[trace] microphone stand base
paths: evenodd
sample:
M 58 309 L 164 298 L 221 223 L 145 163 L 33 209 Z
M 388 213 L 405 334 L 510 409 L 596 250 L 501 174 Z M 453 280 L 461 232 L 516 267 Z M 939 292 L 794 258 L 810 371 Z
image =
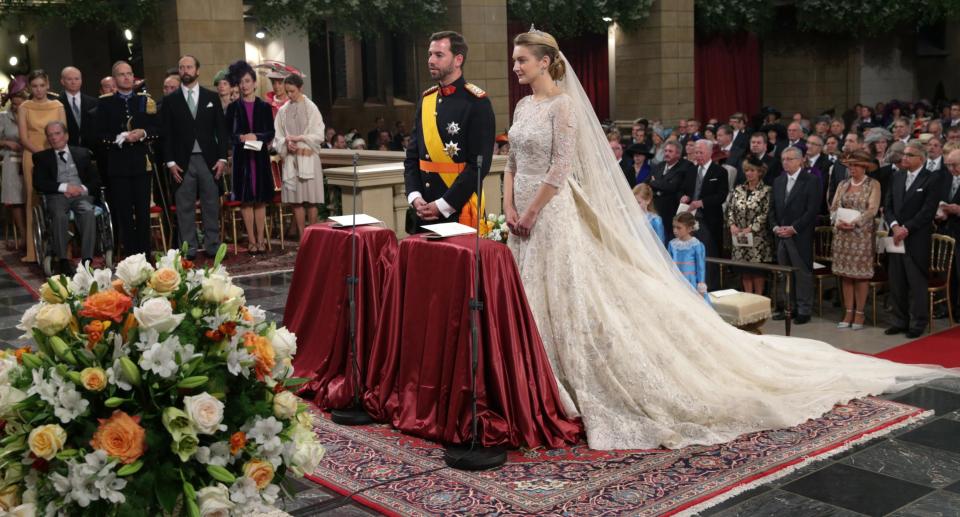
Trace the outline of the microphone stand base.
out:
M 331 420 L 335 423 L 341 425 L 352 426 L 365 425 L 373 423 L 372 417 L 361 407 L 353 406 L 343 409 L 336 409 L 331 411 Z
M 448 467 L 460 470 L 473 471 L 489 470 L 503 465 L 507 459 L 507 455 L 506 450 L 502 447 L 489 447 L 475 446 L 471 449 L 469 445 L 464 446 L 446 446 L 444 454 L 444 460 Z

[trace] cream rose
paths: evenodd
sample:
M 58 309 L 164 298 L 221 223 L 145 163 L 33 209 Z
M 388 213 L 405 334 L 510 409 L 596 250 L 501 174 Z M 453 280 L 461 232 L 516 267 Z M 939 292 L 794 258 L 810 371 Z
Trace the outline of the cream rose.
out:
M 35 456 L 47 460 L 51 460 L 63 447 L 67 438 L 67 433 L 63 428 L 56 424 L 48 424 L 34 428 L 30 433 L 28 439 L 28 444 L 31 451 Z
M 208 393 L 205 392 L 198 395 L 184 397 L 184 408 L 190 420 L 199 434 L 213 434 L 217 432 L 226 430 L 226 426 L 221 424 L 223 418 L 224 404 Z
M 7 517 L 36 517 L 37 513 L 35 503 L 23 503 L 9 510 L 8 509 Z
M 182 314 L 174 314 L 173 309 L 169 301 L 164 298 L 151 298 L 143 302 L 140 307 L 134 308 L 134 315 L 141 328 L 155 330 L 161 333 L 171 332 L 181 323 L 185 316 Z
M 243 469 L 244 475 L 254 481 L 258 489 L 262 490 L 270 484 L 274 477 L 274 467 L 270 462 L 257 459 L 253 459 L 244 464 Z
M 149 286 L 155 291 L 159 293 L 170 293 L 174 291 L 178 288 L 181 281 L 180 275 L 175 269 L 169 268 L 161 268 L 154 272 L 149 281 Z
M 22 401 L 27 398 L 27 394 L 20 390 L 9 385 L 0 385 L 0 419 L 11 415 L 14 405 Z
M 232 288 L 237 287 L 232 284 L 230 279 L 226 274 L 216 273 L 212 273 L 202 280 L 201 287 L 202 285 L 201 295 L 203 300 L 212 303 L 220 303 L 232 297 Z
M 205 487 L 197 492 L 197 503 L 202 517 L 229 517 L 230 513 L 234 506 L 230 499 L 229 491 L 225 485 L 218 483 L 217 485 Z
M 0 490 L 0 510 L 7 512 L 11 511 L 20 504 L 19 486 L 15 484 L 9 485 Z
M 84 388 L 90 391 L 97 392 L 101 391 L 107 387 L 107 376 L 104 370 L 98 367 L 89 367 L 82 370 L 80 374 L 81 383 Z
M 40 309 L 45 304 L 39 303 L 27 309 L 22 316 L 20 323 L 15 327 L 25 333 L 22 337 L 28 338 L 32 337 L 32 329 L 36 327 L 37 315 Z
M 297 339 L 295 334 L 286 329 L 286 327 L 281 327 L 273 332 L 271 340 L 277 359 L 280 360 L 293 357 L 297 351 Z
M 300 399 L 290 391 L 284 391 L 275 395 L 273 401 L 273 413 L 276 418 L 287 420 L 293 418 L 297 413 Z
M 70 296 L 70 292 L 68 288 L 61 283 L 61 275 L 56 275 L 49 278 L 48 281 L 41 285 L 40 290 L 40 295 L 42 300 L 50 304 L 62 303 Z
M 311 428 L 306 428 L 300 425 L 295 425 L 291 434 L 291 439 L 294 443 L 294 451 L 292 456 L 289 460 L 289 469 L 297 476 L 302 476 L 315 471 L 320 462 L 324 457 L 326 450 L 317 440 Z
M 145 254 L 142 253 L 129 256 L 119 263 L 116 269 L 116 275 L 123 283 L 127 290 L 138 287 L 149 279 L 154 270 L 147 260 Z
M 43 304 L 37 312 L 35 326 L 44 334 L 48 336 L 53 336 L 68 326 L 72 317 L 71 309 L 65 304 L 57 303 L 59 304 Z

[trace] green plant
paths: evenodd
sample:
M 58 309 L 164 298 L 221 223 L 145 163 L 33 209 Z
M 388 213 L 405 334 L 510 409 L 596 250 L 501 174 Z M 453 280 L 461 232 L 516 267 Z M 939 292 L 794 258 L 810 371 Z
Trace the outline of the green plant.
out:
M 288 27 L 297 27 L 308 31 L 322 24 L 340 33 L 346 33 L 358 36 L 377 36 L 385 32 L 400 33 L 424 33 L 437 28 L 442 21 L 445 10 L 445 3 L 441 0 L 375 0 L 367 2 L 356 0 L 253 0 L 251 13 L 264 25 L 271 28 Z
M 762 33 L 772 28 L 776 8 L 771 0 L 741 0 L 737 2 L 723 2 L 696 0 L 695 5 L 695 29 L 704 33 L 719 33 L 745 31 L 756 33 Z
M 149 20 L 155 20 L 161 0 L 73 0 L 62 2 L 38 2 L 31 0 L 0 0 L 0 21 L 21 18 L 29 18 L 41 23 L 47 20 L 57 19 L 70 26 L 87 23 L 95 23 L 99 25 L 113 25 L 126 28 L 138 28 Z
M 609 23 L 614 22 L 621 28 L 627 31 L 636 30 L 649 16 L 654 0 L 507 0 L 509 16 L 525 23 L 531 23 L 557 37 L 569 37 L 587 33 L 606 33 Z

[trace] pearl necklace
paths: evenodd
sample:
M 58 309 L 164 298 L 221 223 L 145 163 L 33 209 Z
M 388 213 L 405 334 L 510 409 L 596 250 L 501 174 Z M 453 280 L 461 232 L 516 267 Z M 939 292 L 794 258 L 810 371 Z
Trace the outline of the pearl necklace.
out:
M 858 187 L 862 185 L 866 180 L 866 176 L 858 183 L 856 183 L 852 178 L 851 181 L 851 186 Z

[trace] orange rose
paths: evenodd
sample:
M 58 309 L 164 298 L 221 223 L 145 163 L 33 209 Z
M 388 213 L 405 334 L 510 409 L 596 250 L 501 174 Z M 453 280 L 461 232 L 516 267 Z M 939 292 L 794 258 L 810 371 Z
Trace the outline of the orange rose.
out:
M 256 364 L 255 367 L 258 378 L 262 379 L 265 376 L 269 375 L 275 367 L 275 352 L 270 340 L 262 336 L 257 335 L 252 332 L 247 332 L 244 336 L 244 345 L 255 359 Z
M 121 410 L 115 410 L 109 419 L 98 419 L 100 424 L 91 441 L 90 445 L 95 449 L 103 450 L 110 456 L 118 458 L 123 464 L 131 464 L 144 454 L 146 448 L 145 431 L 139 424 L 140 420 L 139 416 L 132 417 Z
M 126 320 L 123 325 L 121 332 L 121 336 L 125 342 L 129 333 L 132 329 L 137 327 L 138 323 L 133 313 L 129 313 Z
M 125 313 L 131 309 L 132 305 L 132 301 L 130 297 L 113 290 L 104 290 L 96 293 L 88 297 L 83 303 L 83 308 L 78 312 L 82 316 L 101 320 L 108 319 L 120 323 L 123 319 Z
M 178 272 L 171 268 L 160 268 L 154 272 L 147 284 L 156 291 L 160 293 L 170 293 L 177 289 L 181 282 L 181 278 Z
M 243 472 L 245 476 L 253 480 L 259 490 L 266 488 L 274 478 L 274 466 L 269 462 L 257 459 L 253 459 L 244 464 L 243 468 Z
M 88 340 L 87 345 L 87 349 L 89 350 L 102 340 L 104 332 L 110 327 L 111 321 L 106 321 L 95 320 L 84 326 L 84 331 L 87 335 Z
M 194 266 L 194 262 L 186 259 L 185 258 L 181 258 L 181 267 L 185 270 L 192 269 Z
M 241 431 L 237 431 L 231 435 L 230 440 L 230 449 L 231 455 L 235 455 L 245 446 L 247 441 L 246 438 L 245 433 Z

